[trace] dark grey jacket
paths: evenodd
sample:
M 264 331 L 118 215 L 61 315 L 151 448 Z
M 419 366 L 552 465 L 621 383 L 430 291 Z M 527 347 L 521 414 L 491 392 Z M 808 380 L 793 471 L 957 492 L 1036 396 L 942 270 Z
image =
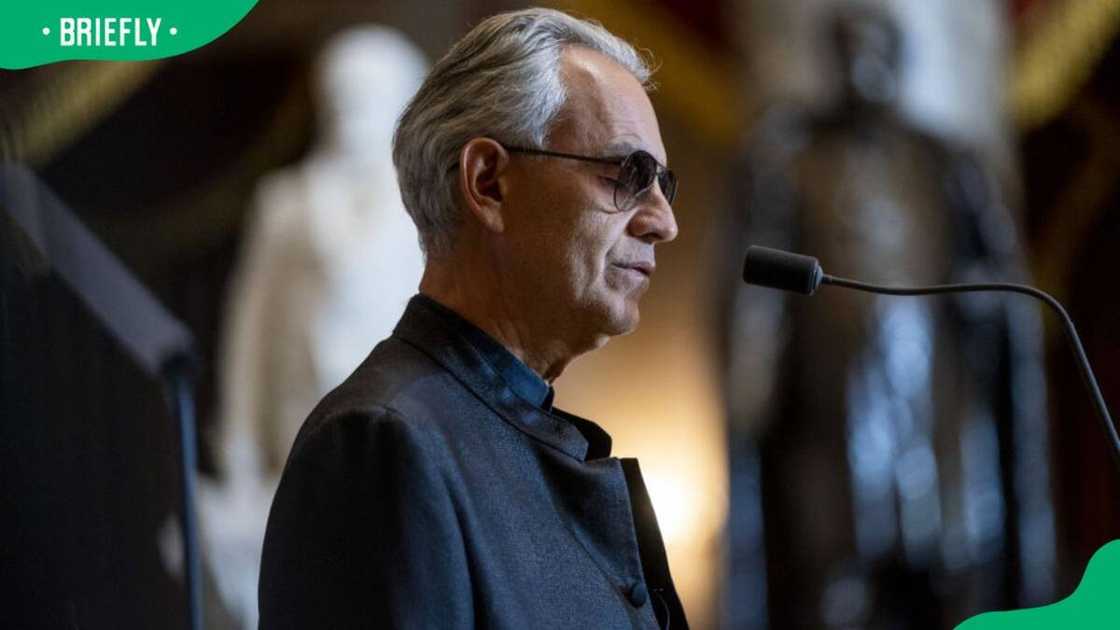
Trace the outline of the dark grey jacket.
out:
M 262 628 L 432 628 L 575 629 L 688 628 L 668 571 L 663 545 L 636 461 L 609 457 L 610 437 L 594 423 L 558 410 L 547 412 L 519 398 L 466 340 L 451 329 L 432 306 L 414 297 L 392 336 L 377 346 L 354 374 L 321 402 L 303 426 L 290 455 L 270 513 L 263 553 L 259 597 Z

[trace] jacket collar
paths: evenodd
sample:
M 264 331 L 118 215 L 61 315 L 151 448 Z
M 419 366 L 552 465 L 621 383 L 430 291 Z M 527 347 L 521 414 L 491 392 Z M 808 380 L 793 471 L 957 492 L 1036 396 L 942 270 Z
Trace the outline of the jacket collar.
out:
M 456 330 L 455 322 L 448 318 L 454 314 L 441 312 L 446 308 L 421 295 L 416 295 L 409 301 L 404 314 L 392 334 L 412 345 L 441 365 L 477 397 L 508 423 L 529 436 L 581 461 L 610 456 L 611 437 L 594 422 L 555 408 L 545 411 L 525 400 L 514 392 L 496 369 L 489 363 L 472 343 Z
M 552 407 L 553 392 L 549 384 L 498 341 L 451 309 L 422 294 L 415 298 L 442 316 L 451 331 L 464 338 L 481 356 L 484 362 L 494 369 L 508 386 L 522 398 L 537 407 L 547 411 Z

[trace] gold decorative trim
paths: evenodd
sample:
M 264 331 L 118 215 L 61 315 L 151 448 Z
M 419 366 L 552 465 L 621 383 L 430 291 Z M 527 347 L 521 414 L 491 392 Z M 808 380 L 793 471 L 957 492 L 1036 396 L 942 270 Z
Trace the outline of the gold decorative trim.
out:
M 42 78 L 22 103 L 17 103 L 13 111 L 5 112 L 8 119 L 5 132 L 0 139 L 0 158 L 24 162 L 34 166 L 48 161 L 106 118 L 125 100 L 146 83 L 160 67 L 161 61 L 145 62 L 85 62 L 68 64 Z
M 1120 30 L 1120 0 L 1060 0 L 1039 5 L 1039 9 L 1027 15 L 1021 42 L 1014 53 L 1009 94 L 1009 104 L 1014 121 L 1022 129 L 1031 129 L 1045 123 L 1065 109 L 1084 85 Z
M 1067 295 L 1077 255 L 1103 217 L 1109 198 L 1117 192 L 1117 174 L 1120 170 L 1120 156 L 1110 142 L 1120 134 L 1120 124 L 1112 118 L 1107 107 L 1090 99 L 1077 101 L 1069 116 L 1089 137 L 1089 150 L 1071 178 L 1047 213 L 1048 220 L 1038 244 L 1035 273 L 1042 287 L 1063 300 Z

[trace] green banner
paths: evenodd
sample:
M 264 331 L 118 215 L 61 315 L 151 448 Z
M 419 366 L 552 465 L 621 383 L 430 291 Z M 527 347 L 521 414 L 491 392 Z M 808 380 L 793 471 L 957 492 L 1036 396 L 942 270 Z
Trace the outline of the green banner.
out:
M 1091 559 L 1079 586 L 1069 597 L 1050 606 L 1015 611 L 986 613 L 972 618 L 958 626 L 956 630 L 1102 630 L 1120 628 L 1120 602 L 1116 601 L 1120 582 L 1120 539 L 1107 544 L 1097 551 Z
M 5 7 L 0 10 L 0 68 L 19 69 L 66 60 L 151 60 L 185 53 L 211 42 L 231 29 L 252 9 L 257 0 L 5 0 Z

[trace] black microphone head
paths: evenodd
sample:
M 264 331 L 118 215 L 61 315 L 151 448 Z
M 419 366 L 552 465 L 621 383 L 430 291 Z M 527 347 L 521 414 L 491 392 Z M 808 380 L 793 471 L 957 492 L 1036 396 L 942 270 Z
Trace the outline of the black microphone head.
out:
M 746 253 L 743 272 L 743 278 L 746 283 L 772 288 L 812 295 L 820 285 L 824 274 L 818 260 L 812 257 L 760 246 L 749 246 Z

